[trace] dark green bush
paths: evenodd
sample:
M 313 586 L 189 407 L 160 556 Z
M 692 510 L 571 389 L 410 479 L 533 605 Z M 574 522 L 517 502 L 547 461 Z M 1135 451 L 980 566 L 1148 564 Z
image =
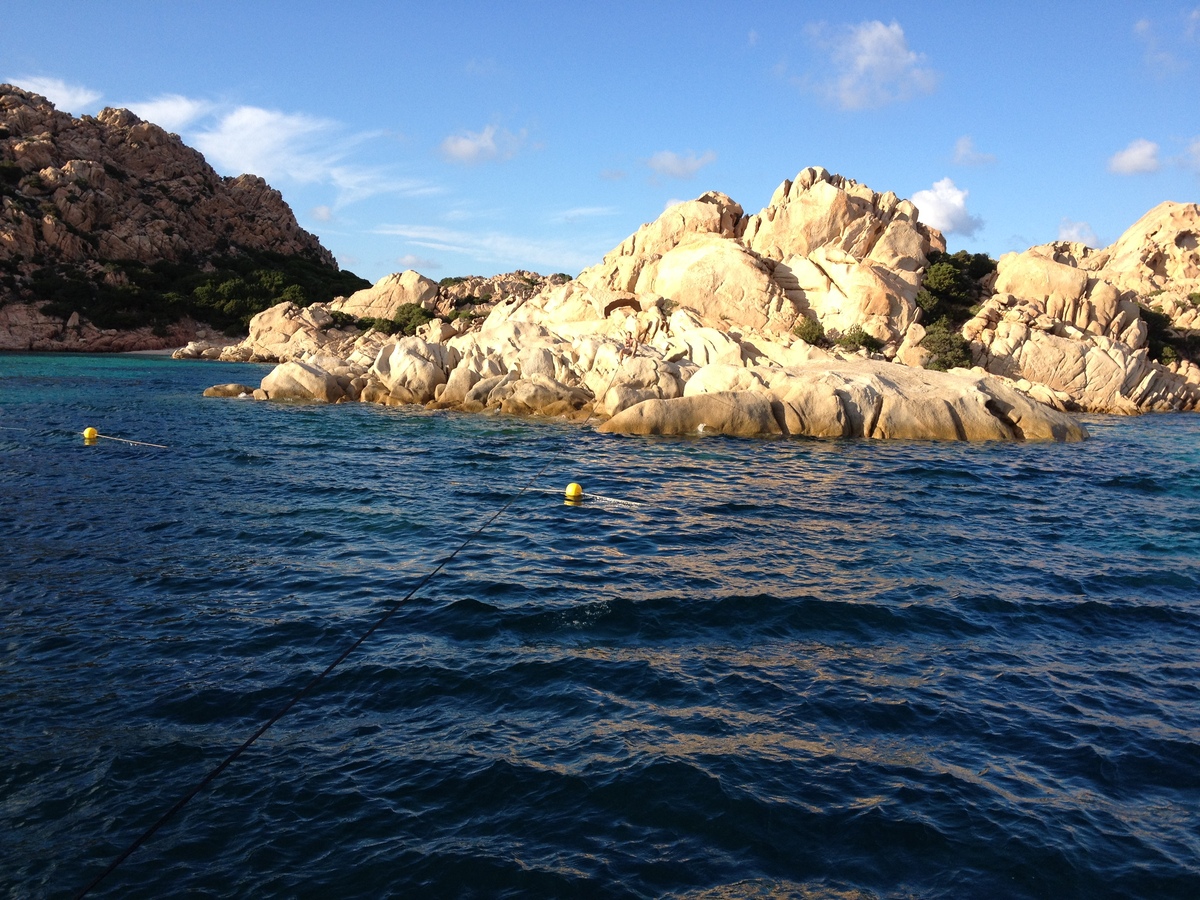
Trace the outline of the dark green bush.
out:
M 406 335 L 413 335 L 419 326 L 423 325 L 432 320 L 433 316 L 417 303 L 407 303 L 399 306 L 393 316 L 392 321 L 396 323 L 398 331 Z
M 956 330 L 951 327 L 944 317 L 926 327 L 926 335 L 920 345 L 935 355 L 926 368 L 940 371 L 947 371 L 955 367 L 969 368 L 972 364 L 969 342 Z
M 1148 335 L 1148 348 L 1150 358 L 1164 364 L 1176 363 L 1183 358 L 1195 360 L 1200 357 L 1200 337 L 1180 335 L 1172 329 L 1170 316 L 1139 304 L 1140 316 L 1147 325 Z
M 959 327 L 973 315 L 974 307 L 982 298 L 983 291 L 982 280 L 996 269 L 996 262 L 985 254 L 970 254 L 965 251 L 948 254 L 932 251 L 929 255 L 929 261 L 916 302 L 922 310 L 921 322 L 928 324 L 942 318 L 948 319 L 951 326 Z
M 287 300 L 303 307 L 370 286 L 368 282 L 350 272 L 340 271 L 308 259 L 277 254 L 244 252 L 195 262 L 158 261 L 149 265 L 129 260 L 109 260 L 104 267 L 105 272 L 124 275 L 127 284 L 110 285 L 100 277 L 93 279 L 72 266 L 43 266 L 25 283 L 26 292 L 42 302 L 47 314 L 65 317 L 76 311 L 101 328 L 130 328 L 174 322 L 186 315 L 219 329 L 243 333 L 254 314 Z
M 823 346 L 827 343 L 824 329 L 819 320 L 801 316 L 797 321 L 792 331 L 793 335 L 806 343 L 815 346 Z
M 1191 306 L 1195 308 L 1200 308 L 1200 292 L 1193 292 L 1188 294 L 1187 299 Z
M 877 352 L 883 348 L 883 342 L 867 334 L 860 326 L 854 325 L 835 340 L 835 344 L 841 348 L 853 351 L 860 349 L 865 349 L 869 352 Z

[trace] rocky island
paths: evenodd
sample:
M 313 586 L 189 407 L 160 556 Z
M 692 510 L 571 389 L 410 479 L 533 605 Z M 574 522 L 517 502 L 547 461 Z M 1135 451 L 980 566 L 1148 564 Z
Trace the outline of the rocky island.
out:
M 966 440 L 1078 440 L 1087 433 L 1068 413 L 1195 410 L 1200 403 L 1200 369 L 1194 363 L 1200 302 L 1199 207 L 1174 203 L 1157 206 L 1104 251 L 1060 242 L 1005 256 L 996 264 L 980 255 L 947 254 L 943 235 L 922 223 L 913 204 L 817 167 L 779 185 L 768 207 L 749 217 L 733 199 L 714 191 L 670 208 L 577 277 L 509 292 L 501 278 L 486 318 L 445 318 L 455 304 L 436 284 L 413 271 L 387 276 L 371 288 L 303 309 L 285 302 L 254 317 L 248 339 L 217 354 L 220 358 L 280 362 L 253 393 L 261 399 L 307 399 L 425 405 L 429 408 L 602 419 L 602 431 Z M 406 338 L 354 327 L 346 315 L 395 316 L 414 305 L 438 316 Z M 223 386 L 212 393 L 246 393 L 247 386 Z

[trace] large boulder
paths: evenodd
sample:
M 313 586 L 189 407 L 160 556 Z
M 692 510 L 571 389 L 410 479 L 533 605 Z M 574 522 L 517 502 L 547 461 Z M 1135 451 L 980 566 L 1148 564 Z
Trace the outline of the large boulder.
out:
M 665 298 L 676 306 L 689 308 L 697 313 L 704 324 L 714 326 L 729 323 L 776 331 L 788 331 L 795 323 L 798 313 L 796 306 L 772 279 L 772 267 L 738 242 L 717 234 L 706 233 L 686 237 L 662 256 L 643 267 L 636 284 L 636 294 Z
M 346 391 L 336 376 L 313 364 L 293 361 L 280 364 L 263 378 L 260 387 L 270 400 L 315 400 L 332 403 L 342 400 L 346 395 Z
M 392 399 L 400 402 L 423 404 L 434 400 L 439 386 L 446 384 L 448 372 L 454 368 L 459 359 L 457 351 L 442 344 L 430 344 L 414 336 L 388 344 L 381 348 L 369 372 L 381 384 L 388 390 Z
M 349 297 L 336 299 L 330 303 L 330 310 L 341 312 L 360 318 L 365 317 L 392 319 L 400 307 L 407 304 L 416 304 L 431 310 L 435 307 L 439 291 L 437 283 L 413 270 L 407 270 L 401 273 L 393 273 L 382 278 L 371 287 L 355 292 Z
M 745 392 L 726 392 L 683 397 L 667 400 L 651 399 L 626 409 L 599 427 L 598 431 L 608 433 L 678 435 L 700 433 L 751 437 L 780 435 L 782 430 L 772 410 L 770 397 L 764 394 Z

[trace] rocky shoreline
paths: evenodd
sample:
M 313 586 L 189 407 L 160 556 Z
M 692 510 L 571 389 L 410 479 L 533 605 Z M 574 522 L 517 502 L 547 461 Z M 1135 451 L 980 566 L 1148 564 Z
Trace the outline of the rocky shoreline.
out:
M 358 294 L 303 309 L 283 303 L 257 316 L 247 340 L 210 356 L 280 363 L 252 393 L 261 399 L 425 405 L 430 408 L 599 420 L 603 431 L 649 434 L 693 433 L 946 440 L 1079 440 L 1088 436 L 1070 412 L 1136 413 L 1200 408 L 1200 370 L 1187 356 L 1165 352 L 1195 339 L 1200 303 L 1200 206 L 1164 202 L 1107 249 L 1058 242 L 1005 256 L 983 281 L 981 298 L 958 333 L 971 363 L 945 372 L 926 340 L 925 274 L 946 248 L 941 234 L 922 224 L 913 204 L 815 167 L 780 185 L 768 207 L 750 217 L 729 197 L 713 192 L 670 208 L 576 278 L 513 294 L 494 291 L 486 318 L 435 319 L 412 336 L 396 337 L 346 325 L 337 314 L 368 309 L 381 316 L 410 303 L 445 314 L 445 302 L 417 272 L 392 275 Z M 180 355 L 206 353 L 200 344 Z

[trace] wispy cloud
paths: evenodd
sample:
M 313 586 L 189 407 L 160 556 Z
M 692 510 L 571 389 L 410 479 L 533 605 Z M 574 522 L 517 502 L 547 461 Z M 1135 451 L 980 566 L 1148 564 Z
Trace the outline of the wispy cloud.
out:
M 233 172 L 252 172 L 270 180 L 281 176 L 305 183 L 320 181 L 327 177 L 338 156 L 335 152 L 317 150 L 318 145 L 328 147 L 337 128 L 334 121 L 303 114 L 291 114 L 250 106 L 241 106 L 226 114 L 210 127 L 194 134 L 195 145 L 220 168 Z
M 931 189 L 914 192 L 912 202 L 918 207 L 920 220 L 940 230 L 945 234 L 954 233 L 969 237 L 983 227 L 984 223 L 982 219 L 971 214 L 966 207 L 966 198 L 970 192 L 958 188 L 948 176 L 936 182 Z
M 1149 19 L 1141 19 L 1135 23 L 1133 30 L 1136 40 L 1142 45 L 1144 62 L 1147 68 L 1155 75 L 1161 78 L 1180 72 L 1187 66 L 1173 51 L 1165 48 L 1157 33 L 1153 24 Z
M 526 131 L 515 133 L 488 124 L 481 132 L 464 131 L 447 137 L 441 143 L 441 153 L 448 161 L 470 165 L 492 160 L 506 160 L 512 158 L 526 141 Z
M 251 106 L 242 106 L 220 112 L 202 127 L 189 132 L 187 137 L 218 170 L 227 174 L 254 173 L 273 183 L 291 181 L 307 184 L 324 183 L 337 190 L 336 206 L 342 206 L 381 194 L 416 196 L 437 193 L 438 187 L 419 180 L 398 178 L 380 168 L 360 165 L 345 160 L 352 148 L 372 136 L 347 134 L 337 121 L 305 114 L 288 113 Z
M 119 104 L 133 112 L 143 119 L 158 125 L 168 131 L 177 132 L 213 111 L 215 106 L 212 102 L 187 97 L 177 94 L 166 94 L 150 100 Z
M 1200 136 L 1191 142 L 1188 147 L 1184 159 L 1184 165 L 1200 175 Z
M 4 79 L 9 83 L 45 97 L 53 103 L 58 110 L 78 115 L 94 108 L 94 104 L 101 99 L 102 93 L 81 85 L 69 83 L 62 79 L 50 77 L 26 75 L 26 76 Z
M 334 213 L 331 207 L 327 205 L 320 205 L 311 209 L 311 216 L 319 222 L 326 223 L 333 221 L 334 217 Z
M 436 270 L 442 267 L 440 262 L 413 254 L 407 254 L 397 258 L 394 262 L 404 270 L 412 269 L 417 271 Z
M 600 172 L 600 177 L 605 180 L 612 181 L 620 181 L 625 179 L 628 175 L 627 171 L 616 169 L 606 169 Z
M 700 169 L 716 160 L 717 156 L 715 152 L 710 150 L 700 155 L 696 155 L 692 150 L 685 155 L 665 150 L 656 153 L 647 160 L 647 166 L 658 175 L 680 179 L 689 179 L 695 176 Z
M 989 165 L 996 161 L 995 155 L 978 151 L 975 146 L 973 138 L 965 134 L 956 141 L 954 151 L 953 162 L 958 165 L 971 166 Z
M 615 207 L 601 206 L 592 206 L 590 207 L 576 207 L 553 214 L 550 218 L 550 222 L 571 224 L 586 219 L 616 215 L 618 211 Z
M 1113 155 L 1108 162 L 1108 170 L 1114 174 L 1127 175 L 1151 173 L 1158 171 L 1160 167 L 1160 162 L 1158 156 L 1159 148 L 1158 144 L 1143 138 L 1139 138 L 1134 140 L 1124 149 Z
M 515 260 L 522 264 L 554 270 L 580 269 L 595 262 L 603 251 L 589 252 L 580 249 L 578 241 L 536 239 L 499 232 L 469 232 L 435 226 L 398 224 L 381 226 L 374 233 L 405 238 L 413 245 L 443 252 L 462 254 L 486 262 L 498 262 L 509 266 Z
M 1058 232 L 1058 240 L 1082 243 L 1089 247 L 1098 248 L 1103 245 L 1100 240 L 1088 222 L 1079 222 L 1073 221 L 1066 217 L 1062 217 Z
M 895 21 L 888 24 L 875 20 L 849 26 L 831 27 L 823 23 L 808 27 L 809 35 L 827 55 L 830 73 L 822 77 L 798 79 L 796 83 L 803 88 L 822 94 L 842 108 L 848 110 L 874 109 L 933 92 L 940 77 L 927 63 L 925 55 L 911 50 L 902 27 Z
M 664 204 L 663 209 L 664 212 L 671 208 L 687 201 L 679 198 L 672 198 L 667 200 Z

